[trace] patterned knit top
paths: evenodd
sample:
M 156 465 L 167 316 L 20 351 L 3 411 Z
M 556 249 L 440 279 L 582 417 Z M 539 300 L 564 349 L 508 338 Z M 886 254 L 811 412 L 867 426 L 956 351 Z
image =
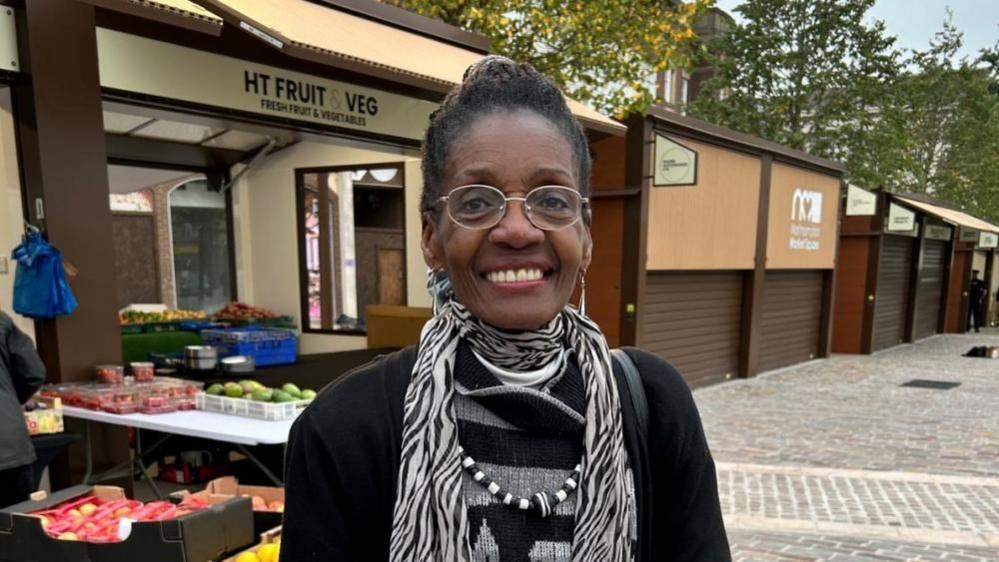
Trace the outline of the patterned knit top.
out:
M 527 498 L 539 491 L 554 492 L 561 487 L 582 457 L 586 400 L 582 377 L 574 361 L 569 360 L 565 369 L 546 382 L 540 389 L 503 385 L 475 356 L 467 344 L 460 344 L 455 358 L 455 390 L 454 403 L 460 443 L 483 472 L 513 493 Z M 463 490 L 471 524 L 470 537 L 474 561 L 505 562 L 530 561 L 561 562 L 570 560 L 575 518 L 575 494 L 557 506 L 552 514 L 544 518 L 532 511 L 522 511 L 503 505 L 467 473 L 463 473 Z

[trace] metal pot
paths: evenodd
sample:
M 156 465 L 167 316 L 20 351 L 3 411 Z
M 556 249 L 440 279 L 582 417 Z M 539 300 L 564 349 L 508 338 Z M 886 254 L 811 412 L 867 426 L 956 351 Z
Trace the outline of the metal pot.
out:
M 186 346 L 184 350 L 184 366 L 190 370 L 214 370 L 218 364 L 218 354 L 216 348 L 209 346 Z

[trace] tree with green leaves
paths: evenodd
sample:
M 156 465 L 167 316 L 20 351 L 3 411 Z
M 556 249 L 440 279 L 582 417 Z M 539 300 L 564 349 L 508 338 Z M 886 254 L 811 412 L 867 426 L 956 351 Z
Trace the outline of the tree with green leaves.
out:
M 688 66 L 697 51 L 693 26 L 694 18 L 713 0 L 692 0 L 686 3 L 663 0 L 604 0 L 600 1 L 512 0 L 382 0 L 471 31 L 481 32 L 490 39 L 493 51 L 517 60 L 530 62 L 540 71 L 553 79 L 570 97 L 587 102 L 600 110 L 620 116 L 632 111 L 643 111 L 656 99 L 656 88 L 650 78 L 660 71 Z
M 743 21 L 708 46 L 709 60 L 719 71 L 689 108 L 691 114 L 718 124 L 825 157 L 845 161 L 854 179 L 863 185 L 876 186 L 884 171 L 879 163 L 866 157 L 874 147 L 896 140 L 890 130 L 879 127 L 879 108 L 885 98 L 892 96 L 892 85 L 897 72 L 899 54 L 882 22 L 866 23 L 865 18 L 875 0 L 749 0 L 735 9 Z
M 906 70 L 897 80 L 895 105 L 885 107 L 884 111 L 902 133 L 904 154 L 903 165 L 892 183 L 893 190 L 924 193 L 959 206 L 976 215 L 999 221 L 999 98 L 995 94 L 995 75 L 990 72 L 987 49 L 976 61 L 957 57 L 964 37 L 947 18 L 941 31 L 935 35 L 927 50 L 912 52 L 907 60 Z

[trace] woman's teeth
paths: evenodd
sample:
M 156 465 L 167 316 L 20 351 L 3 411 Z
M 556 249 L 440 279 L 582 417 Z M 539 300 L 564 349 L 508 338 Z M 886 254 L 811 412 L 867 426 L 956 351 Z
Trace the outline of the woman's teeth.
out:
M 544 277 L 540 269 L 519 269 L 515 270 L 494 271 L 486 274 L 487 279 L 491 282 L 496 283 L 507 283 L 537 281 Z

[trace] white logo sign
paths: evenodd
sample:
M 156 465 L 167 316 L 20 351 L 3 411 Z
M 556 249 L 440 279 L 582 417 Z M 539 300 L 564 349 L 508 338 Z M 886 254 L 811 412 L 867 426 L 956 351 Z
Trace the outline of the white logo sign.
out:
M 655 156 L 653 164 L 653 172 L 654 178 L 653 187 L 684 185 L 694 185 L 697 181 L 697 152 L 677 142 L 657 133 L 655 141 Z
M 915 220 L 915 213 L 893 203 L 889 207 L 889 212 L 887 230 L 898 232 L 910 232 L 914 230 L 916 225 Z
M 799 222 L 810 222 L 816 224 L 821 224 L 822 206 L 822 193 L 798 188 L 793 195 L 791 214 L 791 220 Z
M 822 204 L 823 194 L 819 192 L 798 188 L 793 192 L 791 210 L 791 233 L 789 244 L 791 249 L 809 251 L 816 251 L 820 249 L 821 227 L 811 225 L 819 225 L 822 221 Z
M 849 216 L 871 216 L 876 214 L 877 196 L 873 193 L 867 191 L 853 185 L 849 185 L 845 213 Z

